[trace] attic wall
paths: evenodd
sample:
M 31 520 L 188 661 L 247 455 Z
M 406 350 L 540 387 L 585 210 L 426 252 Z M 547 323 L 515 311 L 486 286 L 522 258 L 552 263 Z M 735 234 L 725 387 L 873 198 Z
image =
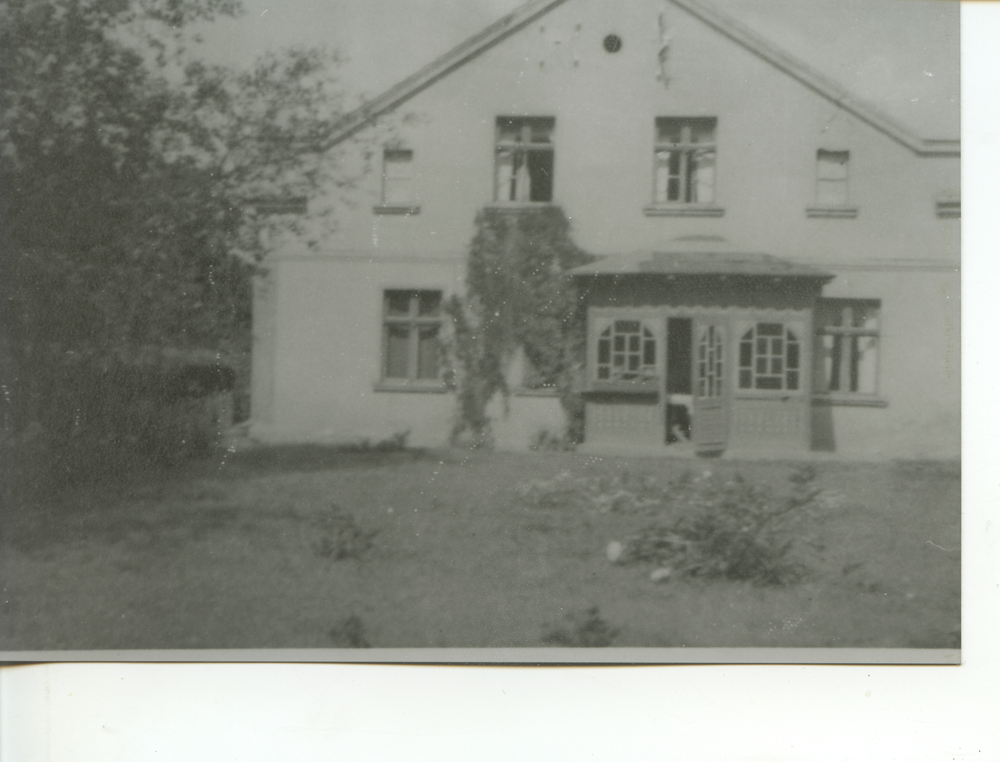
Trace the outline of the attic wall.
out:
M 494 125 L 497 115 L 555 116 L 555 200 L 571 219 L 577 243 L 596 254 L 648 249 L 682 235 L 721 235 L 735 244 L 776 255 L 822 263 L 873 258 L 926 259 L 957 258 L 959 222 L 935 216 L 935 199 L 959 189 L 958 158 L 924 158 L 831 103 L 671 3 L 661 1 L 612 6 L 599 0 L 571 0 L 433 84 L 371 129 L 414 150 L 416 215 L 376 215 L 371 210 L 380 203 L 381 179 L 376 171 L 362 184 L 356 208 L 340 211 L 340 231 L 329 243 L 328 251 L 367 249 L 399 256 L 462 256 L 471 237 L 475 211 L 492 202 Z M 718 118 L 716 202 L 724 211 L 720 218 L 648 217 L 642 211 L 651 201 L 654 121 L 657 116 L 703 116 Z M 815 155 L 818 148 L 851 151 L 850 203 L 859 209 L 855 219 L 810 219 L 805 211 L 815 200 Z M 661 12 L 669 24 L 669 81 L 665 82 L 658 61 Z M 619 53 L 606 53 L 601 40 L 612 32 L 624 41 Z

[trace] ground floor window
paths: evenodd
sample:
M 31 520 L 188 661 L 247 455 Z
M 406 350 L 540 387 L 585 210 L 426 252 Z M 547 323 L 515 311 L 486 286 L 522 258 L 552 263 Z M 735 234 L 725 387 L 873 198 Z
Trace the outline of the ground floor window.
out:
M 820 299 L 817 303 L 815 314 L 817 341 L 817 368 L 816 379 L 817 391 L 855 395 L 874 395 L 877 391 L 877 366 L 878 362 L 880 302 L 876 300 Z
M 780 322 L 759 322 L 742 335 L 739 348 L 739 389 L 796 391 L 800 388 L 801 374 L 801 359 L 800 342 L 797 335 Z
M 384 294 L 382 373 L 383 379 L 395 381 L 437 381 L 440 375 L 439 337 L 442 321 L 442 292 L 430 290 L 387 290 Z
M 653 333 L 638 320 L 616 320 L 600 333 L 597 340 L 597 354 L 596 377 L 598 381 L 633 381 L 656 377 L 656 341 Z

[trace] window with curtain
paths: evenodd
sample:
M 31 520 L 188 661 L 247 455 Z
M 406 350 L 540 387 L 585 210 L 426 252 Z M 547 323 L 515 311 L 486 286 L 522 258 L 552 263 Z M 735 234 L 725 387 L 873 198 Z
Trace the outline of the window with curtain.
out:
M 502 203 L 544 203 L 553 201 L 554 137 L 555 119 L 550 117 L 499 117 L 496 122 L 495 169 L 495 201 Z
M 656 137 L 654 148 L 654 204 L 705 204 L 715 202 L 716 145 L 715 140 L 717 119 L 713 118 L 670 118 L 662 117 L 655 120 Z

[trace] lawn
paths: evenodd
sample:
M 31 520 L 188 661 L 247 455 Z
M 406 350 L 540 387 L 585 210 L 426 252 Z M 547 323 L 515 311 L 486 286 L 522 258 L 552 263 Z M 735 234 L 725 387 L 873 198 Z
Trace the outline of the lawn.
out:
M 843 497 L 819 519 L 814 530 L 825 546 L 802 581 L 779 586 L 675 575 L 654 583 L 649 564 L 611 564 L 605 548 L 650 524 L 648 511 L 583 510 L 529 504 L 518 494 L 523 485 L 565 472 L 579 476 L 630 474 L 665 485 L 686 471 L 711 471 L 787 491 L 794 463 L 599 457 L 578 453 L 512 453 L 469 451 L 351 452 L 321 447 L 256 448 L 162 471 L 146 471 L 116 483 L 70 487 L 53 496 L 5 506 L 0 565 L 4 593 L 0 650 L 396 647 L 540 647 L 559 629 L 573 636 L 588 611 L 618 647 L 837 647 L 956 648 L 960 641 L 960 475 L 957 463 L 820 463 L 814 485 Z

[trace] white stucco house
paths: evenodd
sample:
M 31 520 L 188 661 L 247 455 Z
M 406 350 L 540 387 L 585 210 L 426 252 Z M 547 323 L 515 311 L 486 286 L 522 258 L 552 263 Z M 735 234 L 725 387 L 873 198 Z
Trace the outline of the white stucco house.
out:
M 574 243 L 599 257 L 573 274 L 587 293 L 587 348 L 581 379 L 586 447 L 635 447 L 664 454 L 688 443 L 698 452 L 833 452 L 846 457 L 953 458 L 960 454 L 960 149 L 957 135 L 926 134 L 921 124 L 903 123 L 737 19 L 721 0 L 532 0 L 364 105 L 344 122 L 340 135 L 382 140 L 377 170 L 360 183 L 336 230 L 318 251 L 287 246 L 273 251 L 255 294 L 251 433 L 266 442 L 375 442 L 405 431 L 414 446 L 446 445 L 455 419 L 456 401 L 436 346 L 446 326 L 445 299 L 463 293 L 467 252 L 479 210 L 521 211 L 557 205 L 570 221 Z M 508 410 L 496 413 L 495 434 L 499 447 L 524 448 L 539 429 L 559 430 L 565 416 L 557 398 L 512 377 Z

